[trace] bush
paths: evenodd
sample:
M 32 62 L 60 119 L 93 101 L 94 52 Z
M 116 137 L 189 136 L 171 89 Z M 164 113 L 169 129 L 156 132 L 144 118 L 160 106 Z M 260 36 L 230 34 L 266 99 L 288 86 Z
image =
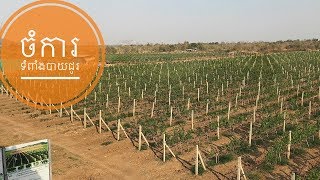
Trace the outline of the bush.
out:
M 320 179 L 320 166 L 318 167 L 317 167 L 308 172 L 307 177 L 306 179 L 309 180 L 313 180 Z
M 264 162 L 263 164 L 262 162 L 261 169 L 265 171 L 270 172 L 274 170 L 274 165 L 273 165 L 270 163 Z
M 219 164 L 224 164 L 233 160 L 234 158 L 235 157 L 231 154 L 227 154 L 225 155 L 221 155 L 219 158 Z

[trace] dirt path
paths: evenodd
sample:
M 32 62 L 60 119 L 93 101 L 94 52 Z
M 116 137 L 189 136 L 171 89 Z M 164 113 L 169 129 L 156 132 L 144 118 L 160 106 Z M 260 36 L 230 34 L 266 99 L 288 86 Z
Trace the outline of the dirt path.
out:
M 54 115 L 41 114 L 41 112 L 33 110 L 7 96 L 0 95 L 0 146 L 7 146 L 47 138 L 51 140 L 52 144 L 53 178 L 56 179 L 191 179 L 196 178 L 192 174 L 181 165 L 181 163 L 174 159 L 164 163 L 154 155 L 150 149 L 142 152 L 137 151 L 129 140 L 116 141 L 110 132 L 105 132 L 99 135 L 94 128 L 83 129 L 80 122 L 71 123 L 67 117 L 63 118 L 59 118 Z M 201 179 L 207 179 L 210 174 L 198 178 Z M 105 142 L 112 143 L 108 145 L 101 145 Z

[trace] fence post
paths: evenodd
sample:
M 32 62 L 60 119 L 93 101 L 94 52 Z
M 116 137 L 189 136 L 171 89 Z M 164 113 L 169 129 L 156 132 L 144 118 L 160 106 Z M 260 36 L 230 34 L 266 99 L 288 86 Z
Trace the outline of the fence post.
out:
M 173 114 L 173 107 L 171 107 L 170 110 L 170 126 L 172 126 Z
M 192 110 L 191 115 L 191 129 L 194 130 L 194 110 Z
M 204 170 L 206 170 L 206 169 L 203 159 L 199 150 L 199 146 L 197 144 L 196 146 L 196 153 L 195 168 L 195 175 L 198 175 L 199 163 L 199 158 L 200 160 L 200 161 Z
M 292 137 L 292 133 L 293 132 L 289 131 L 289 142 L 288 147 L 287 158 L 290 159 L 291 151 L 291 143 Z
M 238 157 L 238 161 L 237 174 L 237 180 L 241 180 L 242 175 L 244 179 L 247 180 L 247 178 L 246 177 L 242 166 L 241 157 Z
M 73 118 L 73 106 L 71 104 L 71 110 L 70 111 L 71 117 L 71 121 L 72 123 L 74 119 Z
M 102 132 L 102 112 L 100 109 L 99 114 L 99 134 L 103 133 Z
M 122 130 L 126 137 L 127 138 L 129 138 L 125 130 L 121 124 L 120 119 L 118 119 L 117 128 L 117 140 L 120 141 L 120 130 Z
M 60 117 L 60 119 L 63 115 L 63 110 L 62 103 L 60 103 L 61 108 L 60 106 L 60 113 L 59 111 Z
M 121 103 L 121 97 L 119 95 L 118 100 L 118 113 L 120 113 Z
M 311 119 L 312 109 L 312 103 L 313 102 L 309 101 L 309 111 L 308 115 L 309 119 Z
M 86 112 L 86 108 L 84 108 L 84 127 L 85 129 L 87 125 L 86 121 L 87 122 L 86 120 L 87 118 L 86 114 L 87 116 Z
M 284 113 L 284 114 L 283 118 L 284 116 L 283 127 L 283 133 L 285 133 L 286 129 L 286 113 Z
M 231 106 L 231 102 L 229 102 L 228 109 L 228 117 L 227 115 L 228 122 L 230 120 L 230 116 Z
M 254 106 L 253 118 L 253 122 L 256 122 L 256 116 L 257 106 Z
M 163 162 L 165 162 L 166 158 L 166 148 L 167 148 L 173 157 L 177 157 L 175 155 L 166 143 L 166 137 L 164 132 L 163 137 Z
M 151 117 L 152 119 L 154 115 L 155 103 L 155 102 L 153 102 L 151 113 Z
M 148 147 L 150 146 L 146 138 L 142 132 L 142 127 L 143 126 L 139 125 L 139 151 L 141 151 L 142 143 L 142 137 L 146 143 Z

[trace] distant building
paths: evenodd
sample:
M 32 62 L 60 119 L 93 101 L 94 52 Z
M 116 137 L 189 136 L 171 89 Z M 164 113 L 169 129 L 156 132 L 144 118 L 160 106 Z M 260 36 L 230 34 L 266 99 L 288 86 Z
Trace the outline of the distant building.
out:
M 192 48 L 194 49 L 186 49 L 186 52 L 196 52 L 197 50 L 197 48 Z

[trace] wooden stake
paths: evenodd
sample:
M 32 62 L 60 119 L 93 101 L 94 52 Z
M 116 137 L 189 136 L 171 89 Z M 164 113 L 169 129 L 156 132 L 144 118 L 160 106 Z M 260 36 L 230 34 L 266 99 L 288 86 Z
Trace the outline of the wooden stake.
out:
M 59 111 L 60 117 L 61 119 L 63 115 L 63 107 L 61 102 L 60 104 L 61 108 L 60 106 L 60 113 Z
M 190 98 L 188 98 L 187 106 L 187 110 L 190 110 Z
M 74 120 L 74 114 L 81 122 L 82 120 L 73 109 L 73 107 L 71 104 L 70 115 L 71 122 L 75 121 Z M 66 110 L 66 112 L 67 112 L 67 111 Z
M 166 158 L 166 145 L 165 134 L 163 134 L 163 162 L 165 162 Z
M 73 106 L 71 104 L 71 108 L 70 112 L 71 116 L 70 115 L 71 121 L 72 123 L 74 121 L 73 112 Z
M 195 175 L 198 175 L 199 163 L 199 158 L 200 160 L 200 161 L 202 165 L 202 166 L 204 169 L 205 171 L 206 169 L 204 162 L 200 153 L 198 145 L 196 145 L 196 153 L 195 168 Z
M 119 95 L 118 100 L 118 113 L 120 113 L 121 103 L 121 97 Z
M 100 109 L 99 114 L 99 134 L 103 133 L 102 132 L 102 112 Z
M 126 137 L 127 138 L 129 138 L 126 132 L 121 124 L 120 120 L 119 118 L 117 125 L 117 139 L 119 142 L 120 138 L 120 130 L 122 130 Z
M 51 99 L 49 99 L 49 114 L 52 114 L 52 108 Z
M 237 170 L 237 180 L 241 180 L 241 157 L 238 157 L 238 161 Z
M 285 134 L 286 128 L 286 113 L 284 113 L 284 117 L 283 126 L 283 131 Z
M 139 125 L 139 151 L 141 151 L 142 143 L 142 137 L 146 143 L 148 147 L 150 146 L 146 138 L 142 132 L 142 127 L 143 126 Z
M 308 115 L 309 119 L 311 119 L 312 109 L 312 103 L 313 102 L 309 101 L 309 112 L 308 114 L 309 116 Z
M 250 124 L 249 137 L 249 146 L 253 145 L 252 144 L 252 130 L 253 124 L 251 120 Z
M 304 102 L 304 91 L 302 92 L 301 101 L 301 106 L 303 106 Z
M 66 114 L 67 114 L 69 117 L 71 112 L 70 110 L 70 114 L 62 104 L 61 102 L 62 109 L 64 109 Z
M 86 112 L 86 108 L 84 108 L 84 128 L 88 127 L 87 126 L 87 119 L 90 121 L 93 126 L 95 126 L 95 125 L 89 116 Z
M 206 84 L 207 94 L 209 94 L 209 85 L 207 81 Z
M 284 98 L 281 99 L 280 110 L 280 114 L 284 113 L 283 112 L 283 106 Z
M 154 115 L 155 103 L 155 102 L 153 102 L 151 113 L 151 117 L 152 119 Z
M 295 180 L 296 178 L 296 177 L 295 173 L 292 173 L 291 180 Z
M 194 110 L 192 110 L 191 117 L 191 126 L 192 128 L 190 129 L 194 130 Z
M 86 108 L 84 108 L 84 123 L 83 121 L 84 125 L 84 127 L 85 129 L 87 124 L 86 121 L 86 117 L 87 119 L 86 112 Z
M 129 86 L 128 91 L 128 96 L 131 97 L 131 88 Z
M 169 90 L 168 104 L 170 107 L 171 105 L 171 90 Z
M 289 142 L 288 147 L 287 158 L 290 159 L 291 151 L 291 143 L 292 137 L 292 133 L 293 132 L 289 131 Z
M 2 84 L 1 86 L 1 93 L 3 96 L 4 92 L 4 88 Z
M 107 98 L 106 103 L 106 110 L 109 106 L 109 95 L 107 94 L 106 100 Z
M 260 97 L 261 86 L 261 82 L 259 80 L 258 87 L 258 97 Z
M 173 107 L 171 107 L 170 110 L 170 126 L 172 126 L 173 114 Z
M 219 162 L 219 153 L 216 153 L 215 156 L 216 164 L 220 163 Z
M 176 157 L 175 154 L 174 154 L 166 143 L 166 137 L 164 133 L 163 136 L 163 162 L 167 161 L 166 160 L 166 149 L 168 149 L 170 153 L 171 153 L 173 157 Z
M 224 94 L 224 85 L 222 84 L 221 91 L 222 97 Z
M 248 179 L 246 177 L 242 166 L 241 157 L 238 157 L 238 161 L 237 172 L 237 180 L 241 180 L 241 176 L 242 177 L 246 180 Z
M 255 105 L 253 115 L 253 122 L 256 122 L 256 115 L 257 107 Z
M 229 102 L 228 110 L 228 114 L 227 116 L 228 122 L 230 120 L 230 116 L 231 106 L 231 102 Z
M 102 117 L 102 112 L 100 109 L 99 114 L 99 132 L 101 135 L 102 129 L 102 124 L 104 124 L 108 130 L 108 131 L 112 131 L 111 130 L 107 124 L 105 122 Z
M 216 98 L 216 102 L 218 102 L 219 101 L 220 91 L 218 88 L 218 93 Z

